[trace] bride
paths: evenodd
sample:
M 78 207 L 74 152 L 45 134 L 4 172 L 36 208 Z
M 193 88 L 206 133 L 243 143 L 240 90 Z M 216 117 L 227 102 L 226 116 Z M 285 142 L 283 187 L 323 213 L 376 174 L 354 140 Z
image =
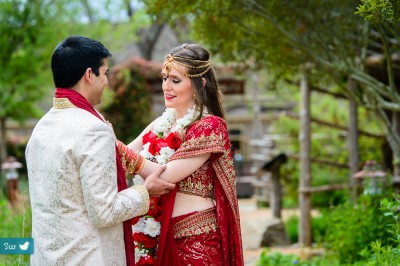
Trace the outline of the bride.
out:
M 162 85 L 166 108 L 165 112 L 145 129 L 142 134 L 127 146 L 120 142 L 117 144 L 127 170 L 134 168 L 134 162 L 128 159 L 132 150 L 139 151 L 147 160 L 142 171 L 143 175 L 152 172 L 165 163 L 167 167 L 160 178 L 178 184 L 173 191 L 158 198 L 152 198 L 149 213 L 135 220 L 133 227 L 134 233 L 136 265 L 146 264 L 171 265 L 243 265 L 243 260 L 239 213 L 235 183 L 235 176 L 229 139 L 221 101 L 221 93 L 218 87 L 213 67 L 209 59 L 209 52 L 198 44 L 184 44 L 172 49 L 165 59 L 162 71 Z

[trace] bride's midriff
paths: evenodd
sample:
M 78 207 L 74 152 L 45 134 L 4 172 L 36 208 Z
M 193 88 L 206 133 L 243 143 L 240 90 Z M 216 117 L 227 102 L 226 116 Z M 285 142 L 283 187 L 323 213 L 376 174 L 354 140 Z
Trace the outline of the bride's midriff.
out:
M 185 214 L 197 211 L 202 211 L 211 208 L 215 206 L 214 203 L 213 199 L 209 198 L 205 198 L 198 196 L 177 192 L 175 201 L 174 208 L 172 215 L 172 217 L 176 217 Z

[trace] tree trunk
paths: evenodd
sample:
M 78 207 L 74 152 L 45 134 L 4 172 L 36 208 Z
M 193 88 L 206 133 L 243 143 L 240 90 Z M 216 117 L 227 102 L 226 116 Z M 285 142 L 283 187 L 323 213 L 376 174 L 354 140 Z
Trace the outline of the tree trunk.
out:
M 311 244 L 311 193 L 306 191 L 307 188 L 311 187 L 311 165 L 310 161 L 311 143 L 311 126 L 310 101 L 311 95 L 306 70 L 303 70 L 300 87 L 301 87 L 301 95 L 300 118 L 301 124 L 299 140 L 300 142 L 300 184 L 299 202 L 300 212 L 299 235 L 299 241 L 300 245 L 309 247 Z
M 356 180 L 353 176 L 358 170 L 358 160 L 359 156 L 358 151 L 358 118 L 357 103 L 350 96 L 349 101 L 349 116 L 348 135 L 347 140 L 348 144 L 349 158 L 349 164 L 350 174 L 349 178 L 351 189 L 351 194 L 353 202 L 355 202 L 357 189 L 356 185 Z M 347 86 L 348 86 L 348 90 L 354 93 L 357 85 L 354 79 L 349 78 Z
M 143 58 L 147 60 L 151 60 L 154 48 L 161 34 L 163 29 L 166 25 L 164 24 L 153 23 L 149 28 L 139 31 L 138 35 L 140 36 L 140 40 L 137 44 L 139 49 L 141 52 Z

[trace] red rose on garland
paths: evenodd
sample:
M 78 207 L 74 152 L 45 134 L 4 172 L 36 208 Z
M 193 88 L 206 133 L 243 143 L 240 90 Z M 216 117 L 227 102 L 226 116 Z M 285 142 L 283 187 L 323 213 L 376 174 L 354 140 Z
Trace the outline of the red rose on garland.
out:
M 177 132 L 171 132 L 167 137 L 165 140 L 168 145 L 171 149 L 175 149 L 179 148 L 182 143 L 182 140 L 180 136 Z
M 139 242 L 142 246 L 144 248 L 148 249 L 155 248 L 158 243 L 158 242 L 157 238 L 154 238 L 147 235 L 141 232 L 137 232 L 139 233 L 134 233 L 134 237 L 135 241 Z
M 143 135 L 142 139 L 144 144 L 145 143 L 149 142 L 153 142 L 157 139 L 157 135 L 155 135 L 152 131 L 150 131 L 144 135 Z
M 162 147 L 163 148 L 168 146 L 168 145 L 164 139 L 160 138 L 161 139 L 157 139 L 155 143 L 155 150 L 157 154 L 159 154 Z
M 157 152 L 156 149 L 157 149 L 156 146 L 156 141 L 152 141 L 154 142 L 148 142 L 150 143 L 149 146 L 148 150 L 150 154 L 151 153 L 154 157 L 155 156 Z

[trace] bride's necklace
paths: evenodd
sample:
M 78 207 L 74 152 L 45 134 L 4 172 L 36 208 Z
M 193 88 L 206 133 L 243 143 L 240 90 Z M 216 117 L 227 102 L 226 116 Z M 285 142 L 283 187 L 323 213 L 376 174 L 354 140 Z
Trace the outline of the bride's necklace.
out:
M 195 104 L 193 107 L 188 109 L 186 115 L 181 118 L 176 119 L 175 109 L 171 108 L 167 108 L 164 112 L 160 118 L 156 123 L 152 130 L 154 134 L 161 138 L 167 136 L 169 132 L 178 132 L 194 121 L 195 117 L 199 116 L 199 112 L 197 109 Z M 203 112 L 203 116 L 207 115 L 208 111 L 206 107 L 204 107 Z

